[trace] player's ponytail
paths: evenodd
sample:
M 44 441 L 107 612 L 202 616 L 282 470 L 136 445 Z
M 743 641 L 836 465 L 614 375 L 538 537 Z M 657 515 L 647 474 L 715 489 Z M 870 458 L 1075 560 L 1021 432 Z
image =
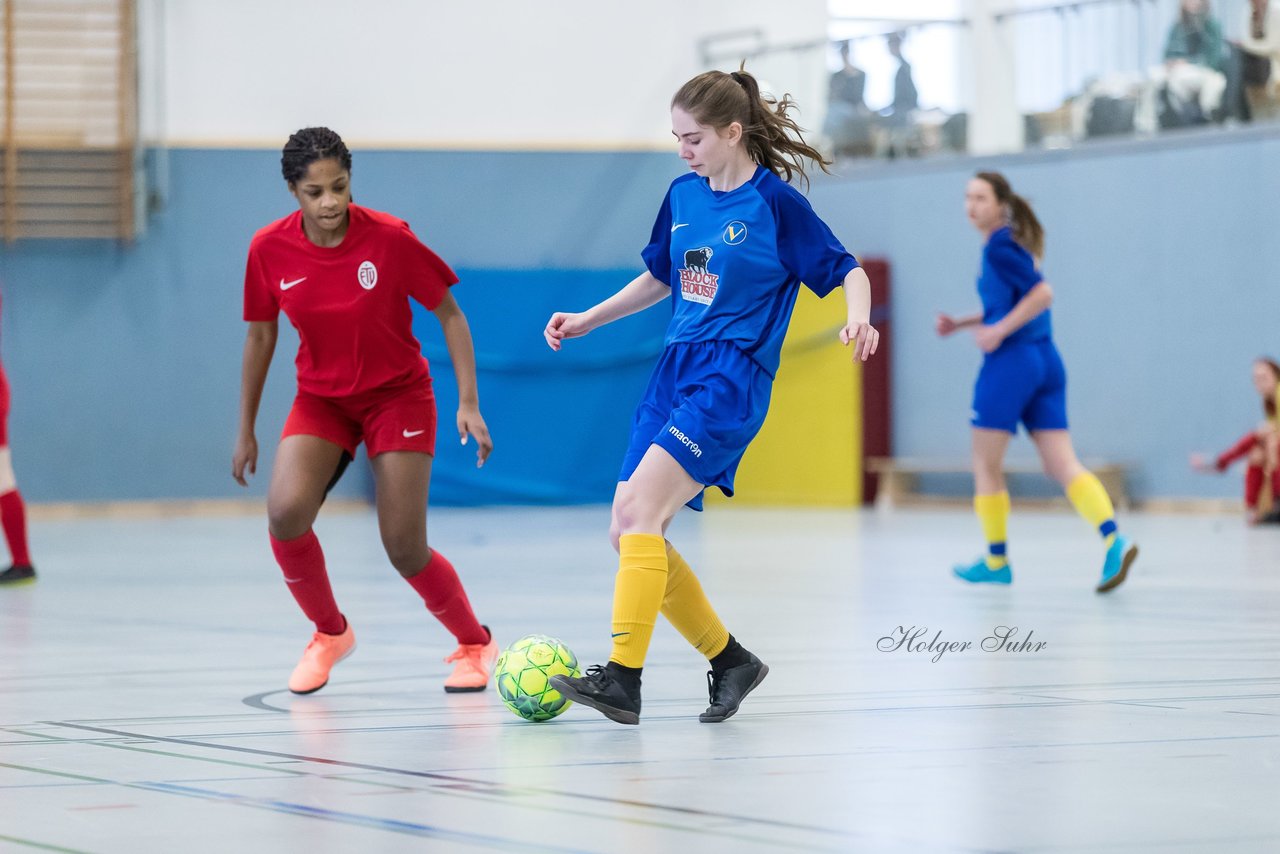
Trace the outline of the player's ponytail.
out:
M 672 99 L 671 106 L 683 109 L 699 124 L 721 130 L 736 121 L 743 127 L 743 142 L 752 159 L 788 182 L 797 174 L 808 184 L 803 160 L 811 160 L 826 172 L 831 162 L 804 140 L 802 130 L 789 113 L 797 107 L 795 101 L 787 93 L 779 100 L 761 93 L 758 82 L 743 66 L 736 72 L 709 71 L 696 76 L 681 87 Z
M 307 170 L 312 163 L 320 160 L 333 159 L 337 160 L 343 169 L 350 173 L 352 165 L 351 155 L 341 137 L 335 132 L 326 127 L 311 127 L 301 129 L 290 136 L 283 149 L 281 163 L 283 177 L 289 185 L 294 185 L 306 175 Z
M 992 187 L 998 201 L 1006 207 L 1014 240 L 1038 260 L 1043 257 L 1045 240 L 1045 231 L 1028 201 L 1013 191 L 1009 182 L 1001 173 L 991 171 L 977 172 L 976 177 L 986 182 Z

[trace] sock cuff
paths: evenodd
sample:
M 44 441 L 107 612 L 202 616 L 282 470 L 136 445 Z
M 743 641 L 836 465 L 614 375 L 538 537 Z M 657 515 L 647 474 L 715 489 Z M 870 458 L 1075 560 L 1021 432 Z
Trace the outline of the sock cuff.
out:
M 291 556 L 310 550 L 318 545 L 318 540 L 312 528 L 297 538 L 282 541 L 269 533 L 270 542 L 275 553 Z
M 1066 493 L 1069 499 L 1074 502 L 1079 500 L 1081 493 L 1089 489 L 1095 484 L 1101 489 L 1101 483 L 1091 472 L 1085 471 L 1072 480 L 1066 487 Z
M 989 494 L 975 494 L 974 499 L 975 508 L 980 512 L 987 509 L 1006 509 L 1010 507 L 1011 503 L 1008 491 L 1001 491 L 1001 492 Z
M 665 540 L 661 535 L 647 534 L 624 534 L 619 537 L 619 549 L 620 555 L 624 554 L 632 556 L 653 558 L 660 557 L 665 561 L 667 553 L 667 545 Z

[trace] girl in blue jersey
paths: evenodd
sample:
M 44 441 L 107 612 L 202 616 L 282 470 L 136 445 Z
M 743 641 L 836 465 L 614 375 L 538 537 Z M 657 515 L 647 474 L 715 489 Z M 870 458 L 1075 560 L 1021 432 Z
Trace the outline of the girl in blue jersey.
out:
M 693 78 L 674 95 L 671 108 L 673 134 L 691 171 L 671 183 L 642 256 L 648 270 L 608 299 L 581 313 L 554 313 L 543 332 L 549 347 L 558 351 L 564 341 L 667 300 L 673 312 L 662 353 L 636 413 L 613 504 L 610 538 L 620 557 L 613 603 L 612 652 L 607 666 L 592 666 L 582 678 L 553 677 L 554 684 L 571 699 L 593 707 L 619 723 L 639 723 L 641 671 L 659 611 L 710 661 L 710 706 L 699 720 L 719 723 L 735 713 L 744 697 L 764 679 L 769 667 L 735 641 L 713 610 L 694 574 L 663 533 L 683 504 L 700 510 L 703 490 L 712 485 L 732 496 L 735 471 L 744 452 L 764 421 L 783 339 L 801 282 L 821 297 L 843 285 L 848 319 L 838 336 L 864 362 L 876 351 L 880 334 L 869 324 L 870 288 L 866 274 L 788 180 L 803 173 L 804 157 L 826 166 L 821 154 L 805 143 L 790 113 L 794 101 L 765 99 L 750 73 L 711 71 Z
M 1101 482 L 1081 465 L 1072 446 L 1066 415 L 1064 366 L 1051 337 L 1052 290 L 1037 268 L 1044 246 L 1044 230 L 1027 201 L 1012 191 L 1009 182 L 997 172 L 979 172 L 966 188 L 966 212 L 971 223 L 987 238 L 978 285 L 983 311 L 961 319 L 940 313 L 935 326 L 940 337 L 969 327 L 985 357 L 973 392 L 972 445 L 976 511 L 988 543 L 988 554 L 971 565 L 955 567 L 955 575 L 968 582 L 1010 584 L 1013 578 L 1005 546 L 1010 503 L 1002 469 L 1005 452 L 1020 420 L 1035 442 L 1046 473 L 1061 484 L 1078 512 L 1100 532 L 1107 550 L 1097 592 L 1108 592 L 1123 583 L 1137 554 L 1137 546 L 1118 534 L 1112 503 Z

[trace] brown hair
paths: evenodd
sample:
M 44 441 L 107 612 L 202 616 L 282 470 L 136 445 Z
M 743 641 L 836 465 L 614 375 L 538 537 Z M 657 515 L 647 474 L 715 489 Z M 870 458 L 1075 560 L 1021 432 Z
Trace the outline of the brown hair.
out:
M 683 109 L 699 124 L 721 130 L 736 121 L 742 126 L 744 144 L 752 159 L 788 182 L 797 173 L 809 184 L 802 160 L 810 159 L 826 172 L 832 161 L 825 159 L 819 151 L 804 141 L 802 129 L 789 114 L 797 105 L 790 95 L 784 94 L 781 100 L 761 94 L 756 77 L 745 71 L 745 64 L 736 72 L 709 71 L 692 78 L 679 89 L 672 98 L 671 106 Z
M 1000 173 L 992 171 L 977 172 L 975 177 L 986 182 L 992 187 L 998 201 L 1008 207 L 1014 239 L 1037 259 L 1043 258 L 1045 234 L 1043 227 L 1026 199 L 1014 193 L 1008 180 Z
M 1264 410 L 1268 418 L 1274 418 L 1277 412 L 1276 389 L 1273 387 L 1271 394 L 1264 396 Z M 1261 364 L 1266 366 L 1272 371 L 1276 384 L 1280 386 L 1280 364 L 1270 358 L 1260 356 L 1255 361 L 1256 364 Z

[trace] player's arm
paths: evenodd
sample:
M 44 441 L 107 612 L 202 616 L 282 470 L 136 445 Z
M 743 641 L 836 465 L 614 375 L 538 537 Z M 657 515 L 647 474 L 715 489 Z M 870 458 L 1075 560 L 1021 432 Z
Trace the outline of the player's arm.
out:
M 1050 307 L 1053 300 L 1053 293 L 1049 284 L 1042 280 L 1026 293 L 1015 305 L 1012 310 L 997 322 L 980 328 L 974 333 L 980 347 L 984 352 L 992 352 L 1007 338 Z
M 563 339 L 583 336 L 601 326 L 651 307 L 670 296 L 670 288 L 646 270 L 612 296 L 584 312 L 576 313 L 558 312 L 552 315 L 544 330 L 544 337 L 551 349 L 559 351 Z
M 462 445 L 466 445 L 469 434 L 477 440 L 477 467 L 482 466 L 493 448 L 493 443 L 479 408 L 476 364 L 473 340 L 466 317 L 450 291 L 446 291 L 444 297 L 432 312 L 440 323 L 450 357 L 453 364 L 459 396 L 459 406 L 457 414 L 457 427 Z
M 847 309 L 847 321 L 839 336 L 842 343 L 847 345 L 853 344 L 853 357 L 855 361 L 865 361 L 878 349 L 879 333 L 870 323 L 871 297 L 869 278 L 861 267 L 855 267 L 847 273 L 842 283 Z
M 248 486 L 244 473 L 255 474 L 258 450 L 255 432 L 256 419 L 265 382 L 278 337 L 278 321 L 250 321 L 243 350 L 239 429 L 232 462 L 232 476 L 241 486 Z
M 956 317 L 939 312 L 935 321 L 935 329 L 938 335 L 944 337 L 960 330 L 981 325 L 983 317 L 982 313 L 978 313 Z

